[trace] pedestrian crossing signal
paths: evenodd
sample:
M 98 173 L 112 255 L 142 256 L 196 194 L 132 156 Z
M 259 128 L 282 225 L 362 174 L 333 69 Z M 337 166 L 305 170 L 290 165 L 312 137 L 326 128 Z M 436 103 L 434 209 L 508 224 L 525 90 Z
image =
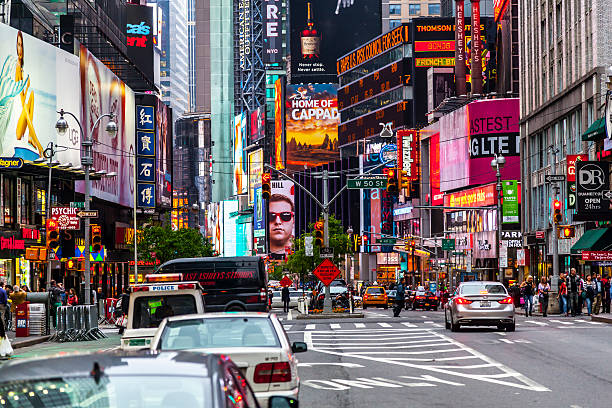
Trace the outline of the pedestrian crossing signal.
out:
M 559 231 L 559 238 L 562 239 L 566 239 L 573 238 L 575 235 L 575 227 L 570 225 L 566 225 L 564 226 L 560 226 Z

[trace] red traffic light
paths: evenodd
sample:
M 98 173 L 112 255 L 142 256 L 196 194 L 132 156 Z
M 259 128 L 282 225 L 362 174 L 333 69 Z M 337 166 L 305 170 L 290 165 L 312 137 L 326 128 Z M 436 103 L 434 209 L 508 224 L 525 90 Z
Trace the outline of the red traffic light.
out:
M 262 176 L 262 182 L 266 183 L 271 181 L 271 174 L 269 173 L 263 173 Z
M 391 178 L 395 177 L 395 174 L 394 169 L 390 169 L 387 171 L 387 175 L 390 179 Z
M 558 200 L 554 200 L 553 205 L 554 209 L 556 210 L 560 210 L 561 208 L 561 202 Z

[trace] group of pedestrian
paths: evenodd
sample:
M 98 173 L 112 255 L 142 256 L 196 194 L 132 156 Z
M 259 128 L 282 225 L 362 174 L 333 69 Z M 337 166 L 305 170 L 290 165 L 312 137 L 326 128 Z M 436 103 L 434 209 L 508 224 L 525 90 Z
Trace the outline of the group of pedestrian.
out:
M 4 330 L 9 331 L 14 331 L 16 326 L 16 311 L 17 307 L 25 302 L 27 298 L 27 293 L 29 289 L 26 284 L 21 286 L 17 285 L 11 286 L 6 284 L 2 281 L 0 281 L 0 319 L 2 322 Z
M 598 274 L 586 275 L 584 279 L 578 275 L 575 268 L 571 268 L 569 274 L 561 273 L 559 279 L 559 284 L 557 297 L 561 314 L 567 316 L 580 316 L 585 306 L 587 310 L 587 315 L 598 314 L 602 311 L 609 314 L 612 296 L 611 279 L 607 274 L 603 275 Z M 538 295 L 538 300 L 541 306 L 543 316 L 547 317 L 549 298 L 551 287 L 550 282 L 543 276 L 536 288 L 532 275 L 528 276 L 520 286 L 520 294 L 524 301 L 525 316 L 533 316 L 534 296 Z

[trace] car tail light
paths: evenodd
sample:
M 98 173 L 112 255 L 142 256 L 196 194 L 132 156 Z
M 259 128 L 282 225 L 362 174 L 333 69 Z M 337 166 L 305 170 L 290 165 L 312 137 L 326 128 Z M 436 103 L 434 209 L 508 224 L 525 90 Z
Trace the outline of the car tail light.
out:
M 267 299 L 268 295 L 267 291 L 263 288 L 260 291 L 260 301 L 265 302 Z
M 291 370 L 290 366 L 288 362 L 279 362 L 277 363 L 264 363 L 258 364 L 255 369 L 253 380 L 257 384 L 266 383 L 287 382 L 291 381 Z
M 369 296 L 368 294 L 364 294 L 363 299 L 363 300 L 367 300 Z
M 416 299 L 425 299 L 425 297 L 423 296 L 416 296 Z
M 196 285 L 194 284 L 179 284 L 178 287 L 179 290 L 184 289 L 196 289 Z
M 149 291 L 149 287 L 147 286 L 136 286 L 131 289 L 135 292 L 144 291 Z
M 473 302 L 470 300 L 466 299 L 462 297 L 458 297 L 455 299 L 455 303 L 458 304 L 470 304 Z
M 503 299 L 498 301 L 501 304 L 513 304 L 513 298 L 511 297 L 507 297 Z

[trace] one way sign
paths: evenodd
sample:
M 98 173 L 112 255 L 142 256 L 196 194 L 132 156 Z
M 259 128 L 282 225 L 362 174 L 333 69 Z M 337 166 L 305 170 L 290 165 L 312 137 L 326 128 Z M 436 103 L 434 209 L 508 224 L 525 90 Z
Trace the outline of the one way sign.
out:
M 606 190 L 602 192 L 602 196 L 607 199 L 610 200 L 612 200 L 612 191 L 610 190 Z

